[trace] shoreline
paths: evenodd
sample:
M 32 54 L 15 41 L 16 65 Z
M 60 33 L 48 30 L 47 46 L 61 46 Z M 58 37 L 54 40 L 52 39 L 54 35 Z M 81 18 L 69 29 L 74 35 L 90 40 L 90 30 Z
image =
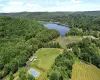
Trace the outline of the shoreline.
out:
M 67 27 L 71 28 L 71 27 L 65 24 L 64 24 L 57 22 L 49 22 L 43 21 L 39 21 L 40 23 L 45 24 L 55 24 Z

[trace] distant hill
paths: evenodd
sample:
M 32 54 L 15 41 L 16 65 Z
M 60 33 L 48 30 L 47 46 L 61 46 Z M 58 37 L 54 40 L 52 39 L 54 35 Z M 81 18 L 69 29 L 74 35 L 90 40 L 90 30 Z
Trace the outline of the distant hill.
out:
M 86 11 L 84 12 L 26 12 L 12 13 L 0 13 L 1 16 L 8 16 L 22 18 L 32 19 L 36 18 L 34 19 L 43 18 L 48 18 L 52 16 L 52 17 L 57 16 L 63 16 L 71 14 L 80 14 L 90 16 L 100 16 L 100 11 Z
M 100 11 L 89 11 L 85 12 L 82 12 L 82 14 L 92 16 L 100 16 Z
M 100 16 L 100 11 L 86 11 L 84 12 L 26 12 L 12 13 L 0 13 L 1 16 L 8 16 L 18 18 L 22 18 L 31 20 L 42 21 L 49 22 L 53 22 L 64 25 L 72 27 L 76 27 L 76 26 L 80 28 L 84 28 L 86 31 L 87 27 L 89 29 L 100 30 L 99 28 Z
M 48 19 L 52 19 L 54 17 L 60 16 L 64 16 L 72 13 L 68 12 L 20 12 L 18 13 L 0 13 L 1 16 L 7 16 L 21 18 L 32 19 L 41 20 Z

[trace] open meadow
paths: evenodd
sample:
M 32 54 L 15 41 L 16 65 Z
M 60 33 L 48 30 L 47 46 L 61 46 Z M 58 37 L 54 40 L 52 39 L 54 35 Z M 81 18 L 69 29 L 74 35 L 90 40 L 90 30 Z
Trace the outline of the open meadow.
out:
M 42 80 L 46 79 L 48 70 L 50 69 L 54 62 L 56 57 L 63 52 L 62 51 L 61 49 L 48 48 L 45 48 L 41 49 L 34 55 L 37 56 L 38 59 L 32 63 L 31 64 L 30 66 L 40 70 L 42 72 L 40 76 L 37 80 Z
M 82 37 L 78 36 L 68 36 L 66 37 L 60 37 L 55 40 L 57 43 L 58 41 L 60 45 L 64 48 L 66 48 L 66 44 L 67 45 L 70 43 L 77 42 L 82 40 Z

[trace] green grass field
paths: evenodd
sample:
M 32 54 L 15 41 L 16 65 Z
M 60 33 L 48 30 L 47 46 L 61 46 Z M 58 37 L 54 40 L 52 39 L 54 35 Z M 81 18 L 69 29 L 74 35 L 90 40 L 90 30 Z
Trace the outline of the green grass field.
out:
M 49 69 L 50 69 L 54 62 L 56 57 L 63 52 L 61 51 L 63 50 L 51 48 L 49 49 L 50 48 L 46 49 L 48 48 L 44 48 L 42 49 L 41 49 L 34 55 L 38 57 L 38 59 L 34 62 L 31 64 L 31 66 L 39 70 L 40 72 L 41 70 L 41 74 L 40 77 L 36 80 L 42 80 L 46 79 L 46 76 Z
M 70 43 L 77 42 L 83 39 L 81 38 L 83 37 L 77 36 L 69 36 L 65 37 L 60 37 L 55 40 L 57 43 L 58 41 L 60 45 L 64 48 L 66 48 L 66 44 L 67 45 Z
M 49 70 L 53 64 L 55 60 L 56 57 L 64 51 L 62 49 L 52 48 L 43 48 L 41 49 L 40 49 L 33 55 L 37 56 L 37 60 L 35 61 L 30 62 L 29 66 L 27 67 L 23 67 L 18 70 L 14 75 L 15 79 L 13 80 L 19 80 L 19 77 L 18 76 L 20 71 L 23 70 L 27 73 L 30 68 L 33 68 L 39 71 L 41 74 L 36 80 L 45 80 L 47 78 L 47 74 Z M 4 80 L 9 80 L 9 76 L 8 76 L 3 79 Z
M 100 69 L 93 65 L 89 65 L 81 62 L 75 62 L 75 64 L 73 66 L 72 75 L 72 79 L 69 80 L 100 80 Z

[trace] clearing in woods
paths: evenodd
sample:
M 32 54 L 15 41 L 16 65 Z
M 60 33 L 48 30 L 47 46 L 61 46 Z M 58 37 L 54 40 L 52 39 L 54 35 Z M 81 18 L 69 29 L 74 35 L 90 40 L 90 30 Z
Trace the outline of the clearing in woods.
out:
M 80 36 L 69 36 L 65 37 L 60 37 L 53 41 L 59 42 L 60 45 L 64 48 L 66 48 L 66 44 L 67 46 L 70 42 L 71 43 L 77 42 L 82 40 L 82 37 Z
M 36 80 L 42 80 L 46 79 L 47 73 L 49 69 L 50 69 L 54 62 L 56 57 L 60 54 L 61 54 L 63 50 L 62 49 L 48 48 L 43 48 L 41 49 L 34 55 L 37 56 L 37 60 L 32 63 L 31 66 L 40 70 L 42 73 L 38 79 Z

